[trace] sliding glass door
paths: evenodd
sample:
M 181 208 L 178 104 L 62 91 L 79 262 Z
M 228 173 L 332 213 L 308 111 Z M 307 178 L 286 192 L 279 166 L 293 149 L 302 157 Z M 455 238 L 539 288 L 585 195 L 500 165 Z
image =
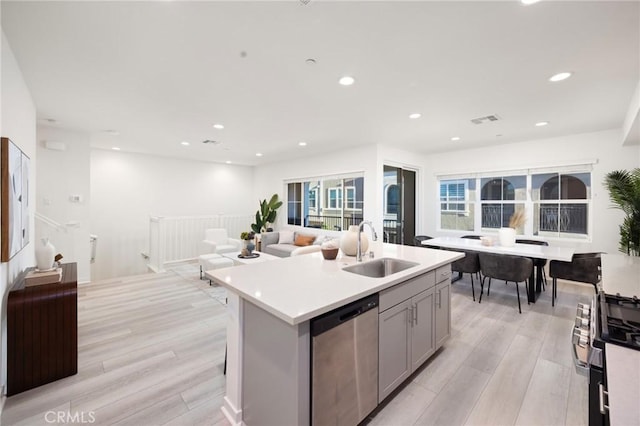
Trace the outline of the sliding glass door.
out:
M 390 243 L 412 245 L 415 232 L 416 190 L 416 172 L 414 171 L 392 166 L 384 165 L 383 199 L 384 203 L 383 221 L 384 241 Z

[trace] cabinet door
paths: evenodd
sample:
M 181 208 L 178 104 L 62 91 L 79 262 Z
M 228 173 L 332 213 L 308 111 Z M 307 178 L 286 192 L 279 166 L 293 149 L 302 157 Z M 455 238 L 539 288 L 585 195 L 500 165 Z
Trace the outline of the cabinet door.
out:
M 450 321 L 450 281 L 448 280 L 438 284 L 435 290 L 435 325 L 436 349 L 442 346 L 443 344 L 450 335 L 450 330 L 451 326 Z
M 407 300 L 379 314 L 379 393 L 378 397 L 379 403 L 385 398 L 411 374 L 410 332 L 411 326 L 410 321 L 412 317 L 411 312 L 411 300 Z
M 409 311 L 413 314 L 411 333 L 411 352 L 412 372 L 416 369 L 432 355 L 435 351 L 434 328 L 433 330 L 434 316 L 434 287 L 418 294 L 411 299 L 413 309 Z

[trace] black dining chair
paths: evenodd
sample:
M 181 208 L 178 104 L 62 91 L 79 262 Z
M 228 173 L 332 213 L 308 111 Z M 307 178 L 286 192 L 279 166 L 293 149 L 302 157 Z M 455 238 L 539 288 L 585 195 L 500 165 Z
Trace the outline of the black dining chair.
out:
M 598 292 L 597 284 L 601 281 L 601 252 L 592 252 L 590 253 L 577 253 L 573 255 L 571 262 L 552 260 L 549 265 L 549 275 L 552 279 L 552 306 L 554 306 L 557 295 L 557 279 L 561 279 L 592 284 L 596 293 Z
M 480 266 L 478 254 L 477 252 L 470 251 L 459 251 L 464 253 L 465 253 L 465 257 L 461 259 L 454 261 L 451 265 L 452 272 L 457 272 L 460 279 L 464 273 L 469 273 L 471 278 L 471 283 L 473 300 L 475 301 L 474 278 L 474 274 L 478 274 L 480 271 Z M 460 250 L 451 250 L 454 251 L 458 251 Z
M 427 247 L 423 245 L 422 246 L 421 242 L 427 240 L 432 239 L 434 238 L 429 236 L 423 235 L 417 235 L 413 237 L 414 246 L 419 247 Z
M 533 266 L 537 269 L 537 273 L 540 273 L 542 276 L 542 287 L 543 291 L 546 291 L 546 283 L 547 285 L 546 274 L 544 268 L 547 263 L 547 259 L 542 259 L 532 258 L 533 262 Z M 523 239 L 516 239 L 516 243 L 533 245 L 548 246 L 548 242 L 544 241 L 537 240 Z
M 517 292 L 519 313 L 521 313 L 521 307 L 518 282 L 525 282 L 525 288 L 527 288 L 527 282 L 533 270 L 533 261 L 529 258 L 509 255 L 478 252 L 481 271 L 483 277 L 481 281 L 481 292 L 479 302 L 481 304 L 485 280 L 489 278 L 487 290 L 487 296 L 489 296 L 491 280 L 493 278 L 506 281 L 507 282 L 511 281 L 515 283 Z
M 481 238 L 481 236 L 477 235 L 466 235 L 461 237 L 461 238 L 466 239 L 473 239 L 480 240 Z

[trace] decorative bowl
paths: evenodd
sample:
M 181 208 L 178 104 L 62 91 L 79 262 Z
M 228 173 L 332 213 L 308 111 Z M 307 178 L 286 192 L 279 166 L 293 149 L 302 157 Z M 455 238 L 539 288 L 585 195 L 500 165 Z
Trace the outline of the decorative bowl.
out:
M 322 248 L 321 251 L 324 258 L 324 259 L 329 260 L 335 260 L 339 251 L 339 248 Z

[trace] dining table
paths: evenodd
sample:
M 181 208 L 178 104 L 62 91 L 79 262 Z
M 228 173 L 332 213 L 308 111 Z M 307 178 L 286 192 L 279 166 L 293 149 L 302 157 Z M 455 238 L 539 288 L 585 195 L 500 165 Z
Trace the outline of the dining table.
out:
M 488 243 L 479 239 L 475 239 L 456 237 L 437 237 L 420 242 L 424 246 L 437 247 L 447 249 L 463 251 L 485 252 L 489 253 L 520 256 L 536 259 L 557 260 L 562 261 L 571 262 L 575 250 L 573 248 L 550 245 L 546 246 L 520 243 L 516 243 L 511 246 L 504 246 L 500 245 L 493 239 L 487 238 Z M 527 295 L 529 304 L 535 302 L 542 289 L 542 266 L 537 266 L 532 273 L 529 279 Z

